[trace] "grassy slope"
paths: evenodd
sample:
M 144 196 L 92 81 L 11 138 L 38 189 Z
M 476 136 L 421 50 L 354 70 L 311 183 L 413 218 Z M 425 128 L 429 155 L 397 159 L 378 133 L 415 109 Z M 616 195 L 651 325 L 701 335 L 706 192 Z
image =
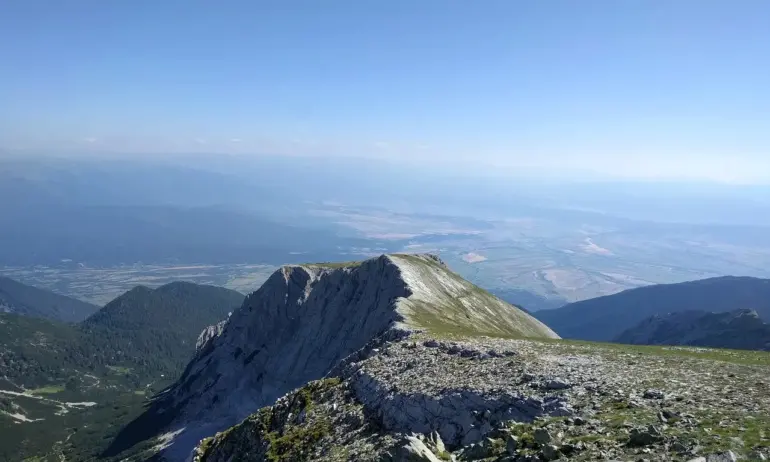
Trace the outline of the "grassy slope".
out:
M 473 335 L 516 335 L 522 337 L 555 337 L 554 333 L 539 321 L 516 307 L 505 302 L 466 280 L 435 260 L 422 256 L 398 254 L 391 257 L 401 268 L 405 278 L 413 287 L 414 294 L 400 303 L 399 309 L 406 316 L 406 324 L 438 334 L 447 333 Z M 411 283 L 410 278 L 415 278 L 417 282 Z

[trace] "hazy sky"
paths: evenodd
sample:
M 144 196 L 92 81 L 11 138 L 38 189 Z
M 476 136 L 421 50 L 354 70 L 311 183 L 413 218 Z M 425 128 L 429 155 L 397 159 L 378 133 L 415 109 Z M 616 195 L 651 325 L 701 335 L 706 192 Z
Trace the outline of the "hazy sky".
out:
M 0 0 L 0 148 L 71 151 L 220 152 L 398 157 L 479 168 L 548 169 L 587 174 L 770 182 L 770 2 L 763 0 L 694 0 L 518 1 L 510 0 L 266 1 L 82 0 L 70 1 Z

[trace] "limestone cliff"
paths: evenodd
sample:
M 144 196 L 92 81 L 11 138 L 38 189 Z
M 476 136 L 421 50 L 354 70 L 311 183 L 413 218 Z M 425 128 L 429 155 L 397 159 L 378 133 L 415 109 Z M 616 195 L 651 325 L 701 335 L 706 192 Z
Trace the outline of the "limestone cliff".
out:
M 200 336 L 197 353 L 178 382 L 158 397 L 147 412 L 119 435 L 112 449 L 117 452 L 141 439 L 164 434 L 161 456 L 167 460 L 185 460 L 199 440 L 235 424 L 262 407 L 272 404 L 280 396 L 311 381 L 323 378 L 345 358 L 380 336 L 400 337 L 416 330 L 445 334 L 559 338 L 553 331 L 529 315 L 487 293 L 449 270 L 437 257 L 426 255 L 390 255 L 352 264 L 314 264 L 284 267 L 277 271 L 233 313 L 223 326 L 210 328 Z

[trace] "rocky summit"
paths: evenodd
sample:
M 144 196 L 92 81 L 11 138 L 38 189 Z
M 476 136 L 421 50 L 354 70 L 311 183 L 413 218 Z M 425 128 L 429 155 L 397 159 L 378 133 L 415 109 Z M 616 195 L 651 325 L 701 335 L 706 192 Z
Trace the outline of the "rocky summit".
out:
M 770 357 L 766 352 L 565 341 L 525 313 L 497 299 L 454 274 L 435 256 L 391 255 L 351 265 L 305 265 L 280 269 L 223 324 L 203 333 L 196 356 L 178 382 L 161 396 L 135 425 L 155 427 L 157 458 L 200 462 L 259 461 L 508 461 L 699 461 L 766 460 L 770 443 Z
M 450 336 L 439 339 L 429 332 L 380 337 L 344 360 L 323 379 L 294 390 L 233 427 L 201 441 L 193 457 L 197 462 L 251 461 L 546 461 L 553 460 L 680 461 L 764 460 L 770 441 L 770 361 L 766 353 L 682 348 L 640 347 L 545 340 Z
M 345 373 L 352 367 L 351 360 L 376 338 L 383 342 L 406 338 L 418 332 L 433 333 L 437 338 L 450 335 L 557 339 L 557 335 L 538 320 L 470 283 L 448 269 L 439 258 L 431 255 L 386 255 L 366 261 L 346 264 L 313 264 L 284 267 L 277 271 L 232 314 L 225 323 L 206 329 L 199 337 L 196 354 L 177 383 L 157 397 L 147 412 L 132 423 L 116 438 L 111 451 L 117 453 L 143 439 L 160 436 L 159 456 L 166 460 L 185 460 L 200 440 L 236 424 L 261 408 L 272 404 L 283 395 L 312 381 Z M 374 375 L 368 383 L 362 375 L 359 386 L 370 388 L 371 400 L 385 392 Z M 460 349 L 452 353 L 459 359 L 483 357 L 491 353 Z M 438 380 L 453 380 L 453 376 L 443 374 L 439 363 L 431 373 Z M 524 400 L 519 404 L 525 416 L 539 412 Z M 474 398 L 481 404 L 492 398 L 481 393 Z M 465 436 L 459 428 L 453 435 L 460 442 Z M 368 354 L 378 354 L 371 347 Z

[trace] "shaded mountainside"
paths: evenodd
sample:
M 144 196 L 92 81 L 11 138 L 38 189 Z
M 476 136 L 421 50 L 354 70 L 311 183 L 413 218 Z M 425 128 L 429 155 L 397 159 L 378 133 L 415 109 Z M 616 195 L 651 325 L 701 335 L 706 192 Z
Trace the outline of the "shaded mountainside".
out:
M 621 343 L 657 345 L 683 345 L 738 349 L 761 350 L 770 350 L 770 324 L 763 322 L 755 311 L 747 310 L 738 310 L 724 313 L 709 313 L 701 311 L 688 311 L 660 316 L 656 315 L 643 321 L 638 325 L 625 331 L 613 341 Z
M 153 290 L 140 286 L 119 297 L 82 323 L 71 324 L 0 312 L 0 397 L 4 403 L 0 413 L 0 434 L 12 436 L 0 439 L 0 460 L 14 460 L 18 457 L 44 456 L 44 460 L 60 460 L 60 455 L 68 454 L 67 460 L 90 460 L 120 427 L 136 416 L 145 394 L 159 391 L 179 375 L 194 352 L 199 332 L 209 324 L 224 318 L 242 303 L 244 295 L 227 289 L 187 283 L 172 283 Z
M 651 316 L 695 310 L 710 312 L 725 312 L 737 309 L 750 309 L 756 311 L 763 320 L 770 320 L 770 280 L 747 277 L 720 277 L 682 283 L 655 285 L 627 290 L 617 294 L 576 302 L 557 309 L 537 312 L 535 316 L 565 338 L 601 341 L 610 341 L 626 330 L 635 326 Z
M 109 367 L 129 368 L 137 380 L 162 374 L 178 374 L 194 352 L 197 337 L 203 327 L 223 318 L 240 305 L 245 296 L 232 290 L 188 283 L 172 283 L 153 290 L 145 287 L 138 287 L 117 298 L 83 322 L 76 325 L 18 315 L 11 313 L 0 314 L 0 375 L 27 387 L 48 385 L 61 382 L 77 374 L 74 370 L 101 371 Z
M 26 285 L 5 277 L 0 277 L 0 312 L 8 312 L 28 316 L 66 322 L 80 322 L 98 310 L 98 306 L 52 292 Z
M 199 345 L 198 352 L 176 384 L 157 398 L 149 410 L 125 429 L 115 440 L 108 455 L 116 455 L 142 440 L 166 434 L 162 458 L 175 461 L 185 460 L 200 439 L 232 425 L 296 387 L 325 376 L 344 358 L 360 349 L 376 337 L 422 330 L 440 335 L 487 335 L 491 336 L 557 338 L 556 334 L 536 319 L 466 281 L 451 271 L 436 257 L 428 255 L 386 255 L 359 263 L 305 265 L 284 267 L 274 273 L 260 289 L 248 296 L 241 308 L 234 312 L 222 329 L 213 329 Z

